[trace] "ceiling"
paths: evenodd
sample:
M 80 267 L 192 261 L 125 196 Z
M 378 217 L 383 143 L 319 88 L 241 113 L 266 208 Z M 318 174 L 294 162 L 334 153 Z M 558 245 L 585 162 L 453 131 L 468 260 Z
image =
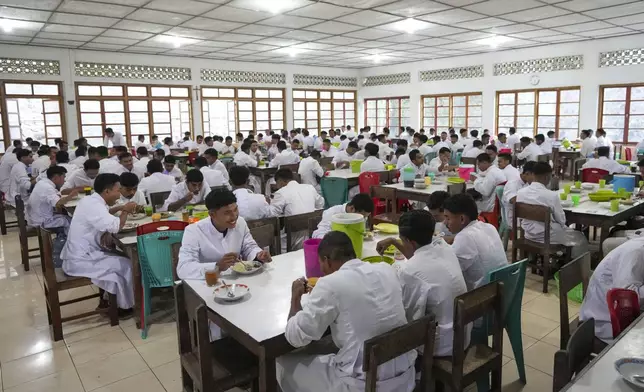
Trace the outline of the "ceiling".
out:
M 465 55 L 492 51 L 644 33 L 644 0 L 322 0 L 0 0 L 0 43 L 5 43 L 204 58 L 251 62 L 283 63 L 343 68 L 360 68 Z

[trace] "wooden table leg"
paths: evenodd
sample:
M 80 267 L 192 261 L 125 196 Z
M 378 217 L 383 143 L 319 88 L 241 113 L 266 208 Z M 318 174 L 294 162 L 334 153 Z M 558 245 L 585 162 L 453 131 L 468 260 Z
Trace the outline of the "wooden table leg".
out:
M 259 392 L 277 392 L 278 390 L 277 382 L 276 377 L 276 365 L 275 358 L 267 357 L 265 352 L 260 356 L 259 367 Z

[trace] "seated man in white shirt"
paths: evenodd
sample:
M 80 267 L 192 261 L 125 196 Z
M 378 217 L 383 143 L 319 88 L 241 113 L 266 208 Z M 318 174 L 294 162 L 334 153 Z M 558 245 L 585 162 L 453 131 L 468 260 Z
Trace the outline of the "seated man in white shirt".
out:
M 15 154 L 18 161 L 11 168 L 9 179 L 9 188 L 8 192 L 5 196 L 6 202 L 15 208 L 15 197 L 19 195 L 24 203 L 28 203 L 29 195 L 31 188 L 36 181 L 36 177 L 30 177 L 28 173 L 28 167 L 33 163 L 33 153 L 27 149 L 16 149 Z
M 176 158 L 171 155 L 166 155 L 163 160 L 164 171 L 163 173 L 170 176 L 174 178 L 176 182 L 180 182 L 183 178 L 183 174 L 176 164 Z
M 593 318 L 595 322 L 595 336 L 606 343 L 611 343 L 613 339 L 611 319 L 606 299 L 608 291 L 613 288 L 633 290 L 638 294 L 640 304 L 644 299 L 644 236 L 629 240 L 604 257 L 593 273 L 579 313 L 579 320 L 583 321 Z
M 170 137 L 167 137 L 163 139 L 163 145 L 161 149 L 163 150 L 166 156 L 168 156 L 172 155 L 172 148 L 174 143 Z
M 498 167 L 498 151 L 496 146 L 492 145 L 487 145 L 485 149 L 486 155 L 487 153 L 490 157 L 492 161 L 492 165 Z
M 220 152 L 223 155 L 232 155 L 236 153 L 236 147 L 232 145 L 233 140 L 231 136 L 227 136 L 225 139 L 225 144 Z
M 310 155 L 305 158 L 301 160 L 298 169 L 298 173 L 300 176 L 303 184 L 308 184 L 314 186 L 319 193 L 322 191 L 319 184 L 320 178 L 324 176 L 324 170 L 321 166 L 319 162 L 321 155 L 317 150 L 313 150 Z
M 100 169 L 100 165 L 98 161 L 94 159 L 88 159 L 84 162 L 82 170 L 77 170 L 66 176 L 66 180 L 61 189 L 61 194 L 65 195 L 73 191 L 82 192 L 85 187 L 93 187 L 94 183 L 94 179 L 98 176 Z
M 337 156 L 338 150 L 336 147 L 331 144 L 331 140 L 327 139 L 323 139 L 323 143 L 321 155 L 326 158 L 329 157 L 335 157 L 336 154 Z
M 452 166 L 449 164 L 451 159 L 451 151 L 448 147 L 443 147 L 438 151 L 438 156 L 432 159 L 427 167 L 427 171 L 435 174 L 440 175 L 447 174 L 448 172 L 456 170 L 459 166 Z
M 135 203 L 137 206 L 137 212 L 143 212 L 146 205 L 148 204 L 144 195 L 138 188 L 140 181 L 137 175 L 129 172 L 125 172 L 120 175 L 120 182 L 121 186 L 120 190 L 121 196 L 119 200 L 117 200 L 116 205 L 125 205 L 131 202 Z
M 250 155 L 251 153 L 251 143 L 245 140 L 241 145 L 239 151 L 234 155 L 233 160 L 234 163 L 239 166 L 243 166 L 258 167 L 258 161 L 255 157 Z
M 592 158 L 582 165 L 582 169 L 590 168 L 606 170 L 611 174 L 617 174 L 630 173 L 629 166 L 627 165 L 623 165 L 614 160 L 609 158 L 610 154 L 610 147 L 598 147 L 597 152 L 598 158 Z
M 357 141 L 358 146 L 361 150 L 367 144 L 369 140 L 365 136 L 364 134 L 360 134 L 359 136 L 358 134 Z
M 387 142 L 386 137 L 384 134 L 380 134 L 379 136 L 378 134 L 378 140 L 374 143 L 378 145 L 379 149 L 379 156 L 381 160 L 385 160 L 392 155 L 393 155 L 394 151 L 389 145 Z
M 120 166 L 117 161 L 110 159 L 109 155 L 109 151 L 105 146 L 100 146 L 95 149 L 94 157 L 99 161 L 100 169 L 100 174 L 107 173 L 116 174 L 116 172 L 120 170 Z M 92 157 L 91 150 L 90 151 L 90 157 Z
M 146 172 L 139 167 L 141 166 L 135 166 L 133 160 L 133 156 L 128 152 L 119 154 L 119 160 L 120 168 L 114 173 L 117 174 L 128 173 L 132 173 L 136 175 L 140 181 L 144 176 Z
M 202 204 L 207 196 L 210 192 L 210 185 L 204 181 L 203 173 L 196 169 L 192 169 L 187 172 L 185 181 L 175 184 L 170 194 L 159 211 L 176 211 L 182 208 L 186 205 Z
M 203 143 L 199 144 L 198 149 L 198 156 L 202 156 L 206 150 L 210 148 L 214 148 L 214 141 L 212 136 L 207 136 L 207 137 L 203 139 Z
M 451 143 L 448 141 L 442 141 L 440 137 L 438 136 L 437 136 L 432 139 L 434 144 L 431 146 L 425 144 L 420 146 L 422 147 L 427 145 L 428 149 L 423 150 L 423 155 L 424 155 L 429 152 L 434 152 L 438 154 L 439 151 L 443 148 L 447 148 L 451 149 Z
M 85 161 L 88 159 L 87 154 L 87 148 L 83 146 L 80 146 L 74 150 L 74 159 L 71 160 L 70 163 L 75 165 L 79 168 L 82 168 Z
M 226 167 L 218 158 L 219 155 L 216 149 L 210 148 L 204 152 L 203 156 L 206 160 L 209 167 L 214 170 L 218 170 L 222 175 L 227 182 L 229 179 L 228 171 Z
M 501 203 L 501 208 L 504 209 L 507 221 L 506 224 L 509 228 L 512 228 L 513 222 L 514 205 L 516 201 L 516 197 L 519 190 L 531 184 L 534 179 L 534 168 L 537 162 L 531 161 L 525 163 L 522 168 L 523 172 L 519 174 L 518 178 L 510 180 L 508 180 L 504 187 Z
M 486 283 L 487 274 L 491 271 L 508 264 L 507 257 L 500 237 L 495 227 L 492 225 L 478 220 L 478 210 L 474 199 L 467 194 L 459 194 L 451 197 L 445 201 L 444 206 L 447 227 L 455 236 L 453 240 L 452 247 L 459 261 L 467 287 L 468 292 Z
M 404 148 L 406 153 L 399 157 L 398 161 L 396 163 L 396 169 L 399 170 L 403 168 L 405 166 L 410 163 L 410 161 L 408 153 L 410 151 L 408 147 L 408 143 L 406 140 L 400 139 L 397 143 L 397 147 L 400 148 Z
M 314 148 L 319 151 L 322 151 L 323 149 L 323 141 L 328 138 L 328 133 L 325 131 L 321 131 L 320 134 L 320 136 L 315 139 L 314 144 Z
M 479 140 L 474 140 L 472 144 L 472 147 L 467 149 L 463 151 L 462 157 L 467 158 L 475 158 L 479 156 L 480 154 L 484 154 L 486 152 L 483 148 L 483 143 Z
M 436 226 L 432 214 L 424 210 L 413 210 L 402 215 L 399 220 L 400 240 L 391 238 L 380 241 L 377 245 L 378 252 L 382 254 L 390 245 L 394 245 L 404 254 L 408 261 L 401 265 L 401 274 L 408 274 L 417 278 L 424 283 L 413 288 L 417 290 L 423 290 L 427 299 L 426 309 L 435 315 L 438 324 L 436 333 L 437 335 L 434 356 L 453 356 L 453 339 L 454 301 L 456 297 L 467 292 L 467 287 L 460 266 L 459 261 L 451 246 L 446 243 L 441 237 L 433 236 Z M 469 333 L 466 333 L 465 348 L 469 343 Z M 406 289 L 403 282 L 403 295 Z
M 147 164 L 151 159 L 149 155 L 148 149 L 144 147 L 139 147 L 136 151 L 138 161 L 134 163 L 134 170 L 136 170 L 136 173 L 141 173 L 145 174 L 147 170 Z M 142 177 L 138 178 L 142 180 Z
M 508 130 L 509 137 L 508 135 L 507 139 L 507 143 L 512 151 L 514 151 L 515 145 L 520 143 L 520 136 L 516 134 L 516 128 L 511 126 Z
M 212 188 L 213 187 L 225 186 L 230 189 L 230 184 L 223 176 L 219 170 L 211 169 L 208 165 L 206 158 L 202 157 L 197 157 L 194 161 L 194 167 L 202 173 L 204 177 L 205 182 Z
M 391 164 L 397 164 L 397 163 L 401 157 L 401 156 L 406 155 L 408 158 L 408 156 L 405 149 L 403 148 L 397 148 L 395 152 L 393 158 L 392 156 Z
M 288 150 L 285 141 L 280 140 L 277 144 L 278 153 L 269 164 L 269 167 L 279 167 L 282 165 L 295 164 L 300 162 L 299 156 L 289 149 Z
M 412 168 L 414 171 L 416 177 L 420 177 L 424 178 L 430 170 L 429 171 L 429 166 L 424 163 L 424 158 L 421 152 L 417 149 L 414 149 L 409 152 L 410 163 L 403 168 L 403 170 L 407 168 Z
M 365 147 L 364 152 L 365 156 L 365 160 L 361 163 L 360 170 L 361 173 L 366 172 L 377 172 L 384 171 L 385 169 L 383 161 L 379 157 L 379 147 L 374 143 L 368 143 Z
M 277 146 L 280 140 L 280 136 L 276 134 L 274 134 L 271 139 L 270 146 L 267 151 L 268 159 L 270 162 L 279 152 L 279 150 Z
M 34 186 L 26 206 L 26 219 L 29 226 L 34 227 L 40 227 L 48 229 L 61 228 L 66 234 L 68 230 L 71 220 L 68 214 L 62 211 L 65 204 L 73 199 L 78 195 L 78 191 L 74 190 L 65 196 L 61 196 L 58 190 L 65 182 L 66 169 L 61 166 L 55 165 L 46 170 L 46 177 L 40 181 Z
M 612 141 L 607 137 L 607 133 L 605 132 L 603 128 L 598 128 L 596 132 L 597 137 L 596 144 L 596 148 L 603 147 L 608 147 L 610 151 L 610 158 L 613 159 L 614 155 L 614 150 Z
M 302 141 L 302 147 L 304 150 L 308 150 L 308 148 L 313 147 L 314 143 L 314 139 L 310 135 L 309 131 L 305 129 L 301 131 L 303 136 Z
M 552 152 L 552 146 L 551 142 L 547 141 L 546 140 L 545 136 L 542 134 L 538 134 L 536 135 L 535 136 L 535 142 L 542 152 L 542 154 L 551 154 Z
M 512 156 L 509 154 L 499 154 L 497 158 L 498 158 L 498 166 L 503 172 L 508 182 L 520 179 L 520 174 L 519 170 L 512 165 Z
M 336 169 L 340 169 L 349 168 L 352 160 L 356 159 L 354 155 L 359 149 L 357 142 L 351 140 L 344 151 L 338 151 L 338 152 L 333 159 L 332 162 L 335 165 Z
M 236 197 L 231 191 L 222 189 L 210 193 L 206 198 L 206 206 L 209 212 L 209 217 L 187 227 L 183 237 L 178 259 L 177 274 L 180 279 L 205 279 L 205 273 L 209 271 L 224 272 L 241 260 L 247 261 L 255 260 L 265 263 L 271 262 L 270 253 L 261 249 L 252 237 L 244 218 L 239 215 Z
M 495 142 L 494 140 L 494 144 L 497 148 L 497 151 L 506 150 L 510 150 L 510 154 L 512 153 L 513 149 L 514 148 L 510 146 L 507 141 L 507 137 L 505 133 L 499 133 Z
M 344 151 L 350 142 L 351 140 L 345 135 L 343 135 L 339 138 L 341 139 L 340 144 L 338 147 L 339 152 L 340 151 Z
M 582 144 L 580 152 L 582 158 L 594 157 L 594 154 L 596 146 L 596 140 L 591 137 L 593 131 L 586 129 L 581 131 L 580 135 L 581 141 L 582 139 Z
M 546 186 L 550 183 L 552 176 L 552 167 L 546 162 L 537 162 L 534 168 L 534 181 L 528 186 L 523 188 L 517 192 L 516 202 L 521 203 L 544 206 L 548 207 L 551 211 L 550 234 L 550 244 L 561 244 L 572 247 L 572 257 L 575 258 L 588 251 L 588 241 L 582 232 L 571 229 L 566 226 L 566 217 L 562 207 L 559 192 L 549 190 Z M 525 234 L 525 238 L 537 242 L 544 242 L 545 227 L 543 223 L 525 219 L 521 219 L 521 225 Z
M 244 166 L 232 166 L 230 172 L 230 181 L 232 185 L 233 192 L 237 200 L 237 204 L 239 215 L 248 221 L 266 218 L 270 217 L 271 212 L 270 207 L 265 196 L 261 194 L 254 193 L 249 187 L 249 179 L 250 173 L 248 168 Z
M 327 233 L 331 231 L 332 219 L 334 215 L 342 213 L 358 213 L 364 216 L 366 220 L 369 217 L 374 209 L 373 199 L 367 194 L 363 193 L 359 193 L 352 198 L 350 202 L 340 205 L 332 206 L 324 211 L 322 218 L 316 229 L 312 234 L 312 238 L 323 238 Z
M 420 144 L 418 147 L 418 149 L 424 157 L 426 155 L 434 151 L 433 147 L 427 144 L 429 138 L 425 135 L 421 135 L 419 136 Z M 447 147 L 447 142 L 441 142 L 439 137 L 438 141 L 435 140 L 434 145 L 440 144 L 441 145 Z
M 486 148 L 489 144 L 490 146 L 490 136 L 488 133 L 484 133 L 481 137 L 480 139 L 482 143 L 484 148 Z M 487 131 L 486 129 L 484 132 Z
M 523 137 L 519 140 L 522 148 L 522 151 L 517 154 L 517 160 L 534 161 L 538 161 L 539 155 L 543 155 L 543 151 L 541 149 L 537 144 L 533 143 L 529 137 Z
M 333 341 L 339 349 L 338 354 L 320 355 L 309 354 L 305 350 L 279 357 L 276 362 L 277 380 L 283 392 L 365 391 L 365 374 L 363 368 L 363 349 L 365 341 L 407 323 L 401 285 L 395 270 L 384 263 L 364 263 L 356 257 L 351 241 L 345 233 L 334 231 L 325 236 L 317 249 L 321 269 L 325 276 L 320 278 L 311 290 L 304 278 L 293 281 L 291 304 L 285 335 L 286 340 L 294 347 L 304 347 L 316 340 L 320 340 L 330 327 Z M 414 363 L 417 356 L 416 350 L 412 350 L 379 366 L 376 387 L 378 391 L 411 392 L 415 386 L 415 374 Z M 302 306 L 302 296 L 310 289 L 309 300 Z
M 459 138 L 457 134 L 455 133 L 450 135 L 450 139 L 448 143 L 448 148 L 449 148 L 456 154 L 457 150 L 462 149 L 462 143 L 459 142 Z
M 139 149 L 137 148 L 143 147 L 149 150 L 150 148 L 151 150 L 151 146 L 145 143 L 145 136 L 143 135 L 139 135 L 137 139 L 137 141 L 134 146 L 137 151 Z
M 492 164 L 489 154 L 482 153 L 477 158 L 478 173 L 472 189 L 468 189 L 466 192 L 472 195 L 478 206 L 479 214 L 494 211 L 496 196 L 496 187 L 507 181 L 502 170 Z
M 435 191 L 430 194 L 427 204 L 424 208 L 424 210 L 429 211 L 433 217 L 436 223 L 434 233 L 434 235 L 439 235 L 451 243 L 453 240 L 453 234 L 449 230 L 445 223 L 444 203 L 451 195 L 445 191 Z
M 31 165 L 31 174 L 33 178 L 37 178 L 41 171 L 46 171 L 50 167 L 52 163 L 50 153 L 50 148 L 45 145 L 41 145 L 38 150 L 38 156 Z
M 163 165 L 159 160 L 153 159 L 147 163 L 147 172 L 149 175 L 141 180 L 138 188 L 148 199 L 151 193 L 167 192 L 172 190 L 172 189 L 176 183 L 175 178 L 169 175 L 163 173 Z
M 256 140 L 248 139 L 246 140 L 250 143 L 250 147 L 249 156 L 254 159 L 258 162 L 262 160 L 262 154 L 260 149 L 259 148 L 259 144 Z

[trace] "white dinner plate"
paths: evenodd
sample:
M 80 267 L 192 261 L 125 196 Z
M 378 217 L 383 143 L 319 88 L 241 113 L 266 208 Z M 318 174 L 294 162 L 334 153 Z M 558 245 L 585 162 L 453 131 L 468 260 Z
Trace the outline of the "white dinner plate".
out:
M 627 382 L 632 385 L 640 388 L 644 388 L 644 359 L 631 357 L 627 357 L 618 359 L 615 363 L 615 368 L 622 378 Z
M 128 221 L 131 221 L 140 220 L 146 217 L 146 214 L 144 213 L 134 213 L 136 214 L 132 214 L 128 215 Z
M 231 302 L 241 300 L 250 290 L 248 286 L 244 284 L 229 284 L 226 286 L 222 285 L 218 287 L 214 291 L 215 299 L 219 299 L 223 301 Z M 228 295 L 229 292 L 232 293 L 232 297 Z
M 561 201 L 561 204 L 563 208 L 567 208 L 572 206 L 572 201 L 571 201 L 565 200 L 567 201 Z
M 263 264 L 259 262 L 255 261 L 244 261 L 244 263 L 238 262 L 233 265 L 232 270 L 236 273 L 243 275 L 248 275 L 256 273 L 258 271 L 263 269 Z M 253 268 L 251 269 L 247 269 L 244 265 L 253 266 Z
M 583 190 L 584 189 L 589 190 L 597 188 L 598 186 L 598 184 L 585 182 L 581 184 Z

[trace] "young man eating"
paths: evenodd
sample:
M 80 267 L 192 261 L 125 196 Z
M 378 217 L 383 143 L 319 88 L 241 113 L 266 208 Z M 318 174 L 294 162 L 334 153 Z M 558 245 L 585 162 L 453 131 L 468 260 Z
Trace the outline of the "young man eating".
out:
M 317 228 L 312 234 L 312 238 L 323 238 L 327 233 L 331 231 L 332 219 L 334 215 L 342 213 L 357 213 L 363 215 L 366 219 L 370 216 L 374 209 L 374 204 L 372 198 L 367 194 L 359 193 L 352 198 L 350 202 L 344 204 L 331 207 L 324 211 L 322 218 Z
M 188 204 L 194 205 L 202 203 L 210 192 L 210 186 L 204 180 L 203 174 L 198 169 L 192 169 L 187 172 L 185 180 L 177 184 L 173 187 L 171 192 L 164 204 L 160 209 L 160 211 L 176 211 Z

